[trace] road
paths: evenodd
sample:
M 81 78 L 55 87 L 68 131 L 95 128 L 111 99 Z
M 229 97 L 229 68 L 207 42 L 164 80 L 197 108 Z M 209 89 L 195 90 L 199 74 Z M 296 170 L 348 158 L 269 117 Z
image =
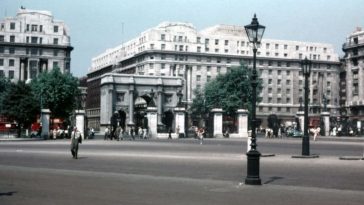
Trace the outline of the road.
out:
M 119 141 L 86 140 L 80 145 L 79 160 L 72 159 L 69 149 L 69 142 L 65 140 L 25 142 L 0 142 L 0 204 L 148 204 L 263 204 L 275 202 L 282 204 L 364 204 L 364 161 L 339 160 L 340 156 L 363 156 L 364 142 L 322 141 L 311 142 L 311 152 L 321 155 L 319 159 L 292 159 L 292 155 L 301 154 L 301 139 L 258 139 L 258 150 L 263 154 L 275 154 L 275 157 L 261 157 L 261 170 L 262 186 L 249 186 L 242 183 L 246 175 L 246 144 L 243 140 L 227 139 L 207 139 L 202 146 L 195 140 L 188 139 L 184 140 Z

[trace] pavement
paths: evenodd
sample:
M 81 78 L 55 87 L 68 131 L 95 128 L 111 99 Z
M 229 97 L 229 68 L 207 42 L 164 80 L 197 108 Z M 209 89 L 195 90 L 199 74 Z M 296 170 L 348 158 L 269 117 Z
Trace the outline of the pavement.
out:
M 0 205 L 43 204 L 117 204 L 140 205 L 161 204 L 185 205 L 194 204 L 198 205 L 245 204 L 315 205 L 360 205 L 364 204 L 364 188 L 362 180 L 364 167 L 364 161 L 341 161 L 332 156 L 323 156 L 317 159 L 292 159 L 290 155 L 279 154 L 274 157 L 261 159 L 261 168 L 262 186 L 253 186 L 244 184 L 246 156 L 230 151 L 240 146 L 236 139 L 210 139 L 215 143 L 201 145 L 197 143 L 184 145 L 183 140 L 155 140 L 151 143 L 144 141 L 135 142 L 127 140 L 122 143 L 117 143 L 95 139 L 87 141 L 81 147 L 81 158 L 77 160 L 70 159 L 68 151 L 68 140 L 50 140 L 31 143 L 25 142 L 1 143 L 0 168 Z M 281 141 L 273 139 L 264 139 L 271 142 L 269 146 L 278 146 Z M 284 148 L 298 140 L 281 140 L 286 142 Z M 225 175 L 231 175 L 233 180 L 227 179 Z M 220 154 L 215 154 L 211 151 L 220 151 Z M 225 141 L 234 143 L 223 144 Z M 185 139 L 187 143 L 193 140 Z

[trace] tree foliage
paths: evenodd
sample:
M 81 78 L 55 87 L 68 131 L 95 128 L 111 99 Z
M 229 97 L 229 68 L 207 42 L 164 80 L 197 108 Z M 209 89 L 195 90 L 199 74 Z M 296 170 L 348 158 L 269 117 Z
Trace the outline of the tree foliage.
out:
M 35 99 L 33 94 L 31 90 L 31 87 L 23 82 L 19 82 L 17 83 L 10 83 L 8 88 L 3 92 L 1 99 L 1 114 L 5 116 L 10 119 L 15 120 L 18 124 L 18 136 L 20 136 L 21 130 L 24 127 L 28 127 L 31 123 L 35 121 L 36 117 L 39 112 L 39 102 Z
M 36 97 L 36 98 L 40 100 L 42 105 L 42 108 L 46 108 L 50 109 L 53 118 L 68 118 L 71 113 L 77 106 L 78 96 L 80 96 L 80 92 L 78 88 L 78 80 L 69 73 L 63 74 L 58 68 L 54 68 L 49 72 L 45 72 L 39 75 L 38 78 L 34 79 L 31 84 Z
M 247 109 L 251 111 L 252 90 L 251 83 L 251 77 L 252 71 L 245 65 L 241 64 L 240 66 L 230 68 L 225 75 L 219 75 L 213 80 L 206 84 L 204 91 L 204 95 L 205 101 L 206 111 L 209 111 L 214 108 L 221 108 L 229 115 L 234 115 L 239 108 Z M 261 80 L 258 80 L 257 95 L 257 102 L 260 102 L 259 94 L 262 88 L 261 84 Z M 197 95 L 193 102 L 192 107 L 196 107 L 201 106 L 200 100 Z M 193 108 L 196 110 L 198 108 Z

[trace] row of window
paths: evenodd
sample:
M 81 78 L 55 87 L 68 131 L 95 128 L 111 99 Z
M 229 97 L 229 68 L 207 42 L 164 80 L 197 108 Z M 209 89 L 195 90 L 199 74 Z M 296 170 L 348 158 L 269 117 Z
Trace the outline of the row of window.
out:
M 14 79 L 14 70 L 10 70 L 8 71 L 8 75 L 7 76 L 5 75 L 5 71 L 4 70 L 0 70 L 0 75 L 1 77 L 5 77 L 9 78 L 10 79 Z M 1 63 L 1 58 L 0 61 Z
M 37 55 L 42 56 L 43 54 L 43 49 L 33 48 L 26 48 L 25 50 L 25 54 L 28 55 Z M 16 48 L 12 47 L 8 47 L 8 49 L 7 49 L 9 54 L 15 54 Z M 55 49 L 53 51 L 53 56 L 55 57 L 59 56 L 60 51 Z M 5 49 L 6 51 L 5 47 L 0 47 L 0 54 L 5 54 Z M 23 50 L 22 48 L 21 50 Z
M 13 59 L 9 59 L 8 62 L 7 66 L 12 67 L 16 66 L 15 65 L 15 60 Z M 0 58 L 0 67 L 5 66 L 6 66 L 5 63 L 4 59 Z
M 43 32 L 43 25 L 31 24 L 26 24 L 26 31 L 29 32 L 29 31 L 34 32 Z M 10 22 L 10 30 L 15 30 L 16 26 L 16 23 L 14 22 Z M 53 31 L 54 33 L 58 33 L 59 31 L 59 27 L 58 25 L 54 25 L 53 27 Z M 6 26 L 3 24 L 0 26 L 3 28 Z
M 37 43 L 41 44 L 43 43 L 43 39 L 42 37 L 28 36 L 26 38 L 26 43 L 39 44 Z M 9 42 L 14 43 L 15 43 L 15 37 L 14 35 L 10 35 L 9 38 Z M 57 38 L 53 38 L 53 43 L 54 45 L 58 45 L 59 43 L 59 39 Z M 0 35 L 0 42 L 5 42 L 5 37 L 4 35 Z
M 189 42 L 187 36 L 173 36 L 173 41 L 176 42 Z M 221 40 L 223 42 L 224 46 L 228 46 L 229 44 L 229 40 L 214 39 L 214 45 L 219 45 Z M 318 47 L 314 46 L 306 46 L 306 51 L 316 52 L 320 49 Z M 274 45 L 274 49 L 278 50 L 279 48 L 280 50 L 280 46 L 283 46 L 283 49 L 286 50 L 288 49 L 288 45 L 286 44 L 281 45 L 276 43 Z M 249 44 L 249 42 L 241 41 L 237 41 L 237 47 L 241 46 L 242 47 L 248 46 Z M 204 42 L 206 46 L 207 45 L 210 43 L 210 39 L 209 38 L 205 38 Z M 166 36 L 165 34 L 161 34 L 161 39 L 162 41 L 166 41 Z M 201 38 L 202 37 L 196 37 L 196 42 L 198 43 L 202 43 Z M 270 43 L 266 43 L 265 46 L 266 49 L 270 49 L 271 48 L 271 44 Z M 300 50 L 300 46 L 296 44 L 295 49 L 296 51 Z M 327 48 L 325 47 L 322 48 L 323 53 L 325 53 L 327 52 Z

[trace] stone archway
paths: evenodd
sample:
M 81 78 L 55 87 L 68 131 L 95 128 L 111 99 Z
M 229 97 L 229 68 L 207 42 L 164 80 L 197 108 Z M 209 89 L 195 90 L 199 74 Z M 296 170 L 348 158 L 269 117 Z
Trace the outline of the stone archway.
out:
M 135 127 L 143 127 L 144 125 L 144 119 L 146 115 L 146 111 L 148 102 L 148 98 L 144 96 L 140 96 L 136 98 L 134 105 L 134 119 Z

